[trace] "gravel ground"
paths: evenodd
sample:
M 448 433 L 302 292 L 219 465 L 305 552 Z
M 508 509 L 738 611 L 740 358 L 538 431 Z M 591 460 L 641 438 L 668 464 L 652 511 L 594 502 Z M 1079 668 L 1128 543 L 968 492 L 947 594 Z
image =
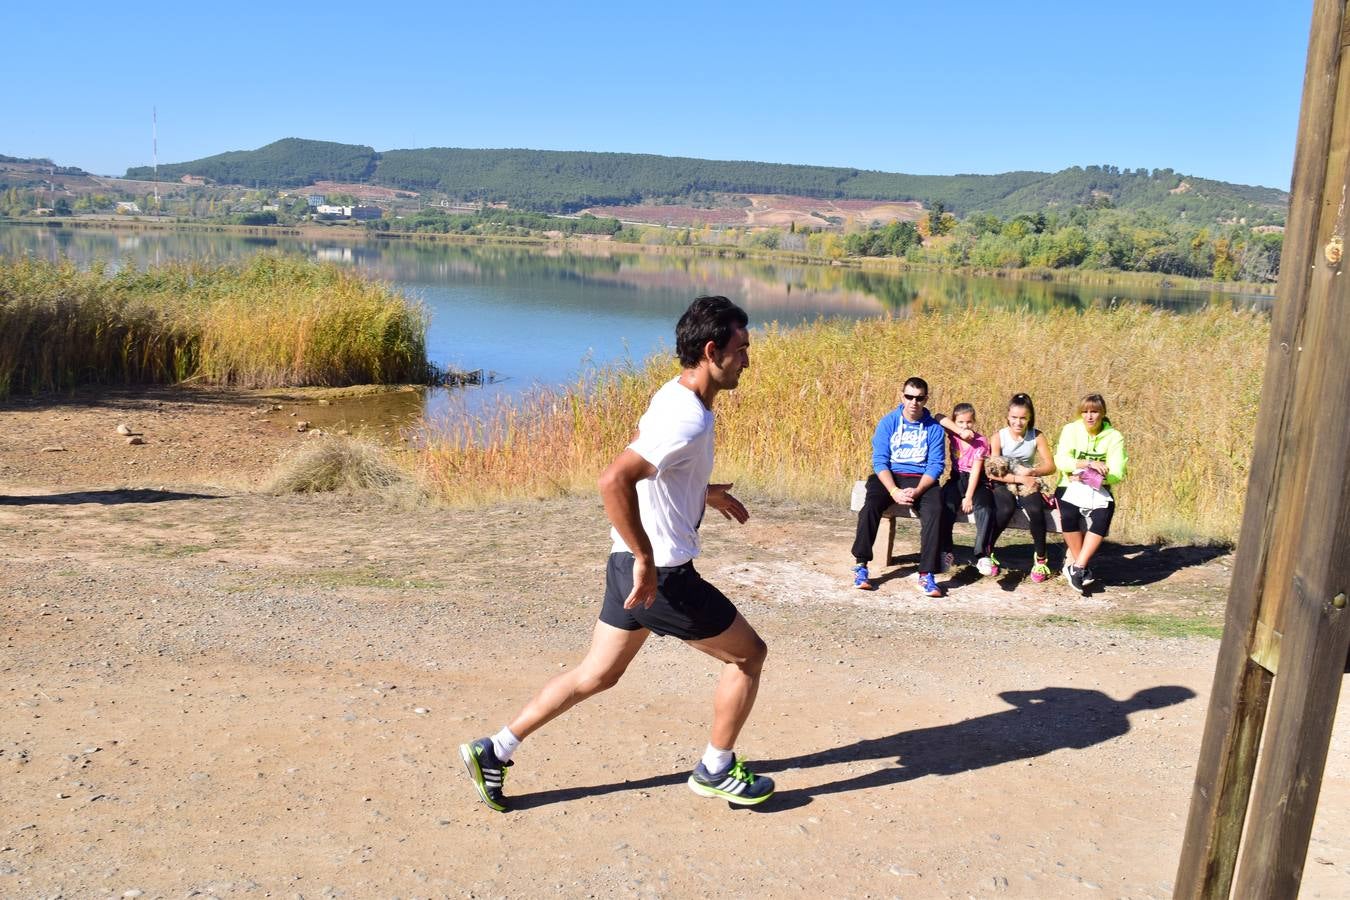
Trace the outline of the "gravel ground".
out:
M 309 438 L 263 423 L 257 396 L 162 394 L 0 408 L 0 697 L 0 896 L 217 896 L 816 895 L 935 897 L 1169 897 L 1218 644 L 1210 637 L 1157 637 L 1116 625 L 1124 613 L 1206 623 L 1221 617 L 1230 559 L 1201 548 L 1117 548 L 1100 566 L 1106 589 L 1084 600 L 1061 584 L 957 577 L 947 598 L 935 603 L 912 590 L 905 563 L 872 594 L 846 586 L 852 516 L 845 510 L 748 501 L 753 518 L 744 526 L 709 518 L 701 570 L 731 596 L 771 646 L 762 692 L 739 749 L 780 786 L 771 802 L 751 811 L 696 797 L 681 784 L 705 741 L 715 663 L 674 641 L 652 639 L 619 686 L 572 711 L 524 743 L 507 786 L 519 809 L 500 816 L 476 801 L 456 755 L 457 743 L 496 730 L 543 680 L 580 659 L 595 616 L 609 541 L 597 499 L 526 501 L 474 510 L 398 509 L 366 494 L 271 498 L 248 490 L 279 454 Z M 1304 879 L 1303 897 L 1350 897 L 1350 732 L 1344 696 Z M 131 448 L 108 432 L 132 410 L 151 442 Z M 1025 569 L 1027 547 L 1013 547 L 1006 560 Z M 41 453 L 59 438 L 72 449 Z

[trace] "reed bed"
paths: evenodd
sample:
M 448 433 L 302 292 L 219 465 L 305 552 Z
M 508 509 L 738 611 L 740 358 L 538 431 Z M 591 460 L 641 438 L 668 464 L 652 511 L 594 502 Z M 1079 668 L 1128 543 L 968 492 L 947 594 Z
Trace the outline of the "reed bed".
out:
M 737 390 L 718 397 L 717 477 L 761 496 L 842 504 L 852 481 L 869 474 L 870 440 L 877 419 L 895 406 L 906 376 L 920 374 L 931 383 L 930 410 L 948 412 L 957 401 L 973 402 L 985 434 L 1001 427 L 1008 397 L 1017 390 L 1030 393 L 1037 403 L 1037 424 L 1053 441 L 1085 392 L 1103 393 L 1111 419 L 1126 437 L 1131 473 L 1117 493 L 1120 505 L 1112 537 L 1137 541 L 1231 542 L 1236 538 L 1250 459 L 1269 324 L 1260 314 L 1218 308 L 1186 315 L 1133 307 L 1040 313 L 1012 310 L 974 310 L 847 323 L 823 322 L 794 328 L 764 327 L 753 339 L 750 368 Z M 425 439 L 419 475 L 434 493 L 452 503 L 590 491 L 600 470 L 630 439 L 652 391 L 678 370 L 673 360 L 657 357 L 634 369 L 610 371 L 563 391 L 538 393 L 482 416 L 432 428 Z
M 124 270 L 114 273 L 99 265 L 84 271 L 71 264 L 29 260 L 0 262 L 0 398 L 14 393 L 66 389 L 82 383 L 123 384 L 193 381 L 245 387 L 318 386 L 425 381 L 429 373 L 425 350 L 425 312 L 388 288 L 337 266 L 261 254 L 240 265 L 173 264 L 144 271 Z

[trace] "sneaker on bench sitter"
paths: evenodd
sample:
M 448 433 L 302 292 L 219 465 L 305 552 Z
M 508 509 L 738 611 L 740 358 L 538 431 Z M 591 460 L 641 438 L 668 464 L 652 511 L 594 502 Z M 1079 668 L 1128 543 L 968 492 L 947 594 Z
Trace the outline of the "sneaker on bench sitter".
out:
M 1048 558 L 1044 557 L 1036 556 L 1031 571 L 1030 577 L 1032 582 L 1037 583 L 1041 583 L 1052 577 L 1052 571 L 1048 565 Z
M 852 570 L 853 576 L 853 586 L 858 589 L 865 590 L 871 590 L 875 587 L 870 580 L 870 575 L 866 564 L 859 563 L 854 566 Z
M 937 585 L 935 577 L 932 573 L 921 573 L 918 577 L 918 588 L 919 592 L 929 597 L 938 598 L 942 597 L 944 594 L 943 590 Z

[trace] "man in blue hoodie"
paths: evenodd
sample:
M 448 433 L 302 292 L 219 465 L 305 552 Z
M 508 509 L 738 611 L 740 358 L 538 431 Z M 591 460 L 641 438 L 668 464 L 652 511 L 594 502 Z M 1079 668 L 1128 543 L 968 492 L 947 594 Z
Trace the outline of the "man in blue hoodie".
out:
M 923 378 L 911 377 L 903 385 L 901 405 L 880 420 L 872 440 L 872 466 L 875 473 L 866 481 L 866 499 L 858 515 L 856 534 L 852 552 L 855 559 L 854 586 L 866 590 L 873 589 L 868 568 L 882 513 L 892 504 L 911 505 L 917 510 L 921 525 L 918 589 L 930 598 L 944 596 L 934 577 L 939 570 L 939 534 L 942 503 L 938 483 L 946 464 L 946 442 L 943 428 L 930 414 L 924 405 L 928 397 L 928 385 Z

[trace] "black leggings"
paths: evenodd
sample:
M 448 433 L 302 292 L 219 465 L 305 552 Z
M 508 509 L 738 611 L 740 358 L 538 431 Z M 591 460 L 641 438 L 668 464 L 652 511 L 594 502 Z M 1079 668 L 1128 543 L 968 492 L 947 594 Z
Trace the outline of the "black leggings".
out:
M 993 493 L 995 509 L 994 526 L 990 543 L 991 552 L 1014 515 L 1019 504 L 1026 512 L 1029 522 L 1036 555 L 1043 558 L 1047 555 L 1046 545 L 1045 504 L 1041 494 L 1034 493 L 1026 497 L 1016 497 L 1005 483 L 998 482 L 993 485 Z
M 969 473 L 959 471 L 944 484 L 942 491 L 944 501 L 940 545 L 943 552 L 954 552 L 953 527 L 958 517 L 962 515 L 961 506 L 969 485 Z M 973 551 L 976 558 L 988 555 L 991 545 L 994 509 L 992 496 L 986 484 L 982 482 L 977 487 L 972 498 L 976 530 Z

